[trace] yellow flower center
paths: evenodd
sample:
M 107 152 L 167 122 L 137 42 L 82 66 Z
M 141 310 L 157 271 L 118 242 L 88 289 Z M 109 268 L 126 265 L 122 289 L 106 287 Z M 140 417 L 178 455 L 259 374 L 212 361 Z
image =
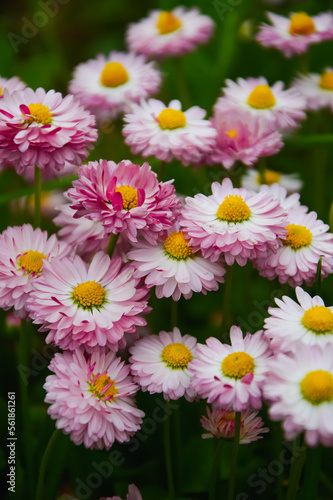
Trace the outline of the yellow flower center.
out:
M 129 77 L 127 72 L 125 68 L 121 63 L 117 62 L 108 62 L 104 67 L 100 77 L 100 81 L 103 86 L 110 87 L 114 88 L 124 84 L 128 81 Z
M 235 138 L 236 134 L 236 129 L 232 129 L 232 130 L 227 131 L 227 135 L 231 138 Z
M 287 231 L 287 236 L 284 242 L 284 246 L 291 246 L 295 251 L 303 247 L 309 246 L 312 240 L 312 233 L 306 226 L 291 224 L 286 227 Z
M 180 231 L 174 231 L 167 237 L 164 243 L 164 248 L 166 253 L 173 258 L 177 260 L 186 260 L 192 256 L 192 247 L 188 245 L 188 241 L 184 238 L 184 233 Z
M 161 359 L 167 364 L 167 366 L 173 369 L 183 369 L 187 368 L 188 364 L 193 358 L 191 351 L 187 346 L 182 343 L 177 342 L 175 343 L 171 343 L 166 346 L 162 351 L 161 355 Z
M 319 334 L 326 333 L 333 333 L 333 313 L 328 307 L 316 305 L 306 310 L 304 314 L 302 319 L 302 323 L 307 329 Z
M 97 376 L 93 374 L 90 383 L 89 381 L 90 390 L 98 399 L 102 400 L 113 401 L 115 397 L 119 390 L 115 387 L 115 382 L 105 373 Z
M 219 206 L 216 214 L 219 219 L 224 221 L 236 223 L 237 222 L 242 222 L 249 219 L 251 211 L 246 203 L 241 196 L 237 195 L 228 195 L 224 200 Z
M 292 15 L 290 19 L 290 23 L 289 32 L 292 35 L 307 35 L 312 33 L 316 31 L 314 23 L 311 17 L 304 12 L 300 12 Z
M 320 78 L 319 85 L 322 89 L 332 91 L 333 89 L 333 71 L 325 71 L 321 76 Z
M 34 273 L 38 275 L 41 271 L 43 264 L 43 259 L 45 259 L 48 257 L 44 253 L 40 253 L 37 251 L 29 250 L 20 256 L 18 260 L 18 264 L 22 269 L 23 267 L 26 274 Z
M 254 372 L 255 365 L 252 356 L 244 352 L 240 351 L 229 354 L 223 361 L 221 365 L 222 371 L 225 376 L 237 379 L 242 379 L 246 374 Z
M 275 183 L 279 183 L 281 177 L 279 173 L 268 169 L 264 171 L 263 176 L 263 180 L 262 178 L 262 174 L 260 173 L 259 172 L 256 178 L 258 184 L 262 184 L 271 185 Z
M 171 12 L 167 11 L 164 11 L 159 15 L 156 27 L 160 34 L 161 35 L 168 34 L 178 30 L 180 27 L 181 29 L 182 24 L 181 20 L 177 17 Z
M 182 128 L 186 126 L 186 119 L 185 115 L 182 111 L 166 108 L 161 111 L 161 113 L 157 116 L 157 120 L 161 129 L 165 130 L 166 129 L 170 129 L 170 130 L 178 128 Z
M 304 398 L 308 401 L 314 405 L 318 405 L 326 401 L 332 401 L 333 397 L 333 376 L 330 372 L 323 370 L 316 370 L 308 373 L 302 380 L 300 384 L 301 391 Z
M 48 107 L 44 105 L 41 103 L 33 103 L 28 106 L 30 114 L 33 118 L 27 118 L 30 123 L 34 121 L 40 124 L 50 124 L 52 121 L 52 115 Z
M 3 94 L 3 89 L 4 88 L 0 87 L 0 96 L 4 95 Z
M 79 307 L 92 310 L 94 308 L 98 309 L 104 304 L 105 298 L 106 293 L 104 288 L 100 284 L 93 281 L 87 281 L 76 286 L 73 291 L 72 296 L 75 304 Z
M 259 85 L 255 87 L 248 97 L 247 102 L 250 106 L 256 109 L 266 109 L 270 108 L 274 106 L 276 102 L 275 98 L 269 86 L 265 84 L 263 85 Z
M 121 186 L 117 187 L 115 191 L 121 193 L 122 198 L 123 202 L 123 210 L 128 211 L 138 206 L 138 197 L 136 189 L 134 187 L 126 185 Z

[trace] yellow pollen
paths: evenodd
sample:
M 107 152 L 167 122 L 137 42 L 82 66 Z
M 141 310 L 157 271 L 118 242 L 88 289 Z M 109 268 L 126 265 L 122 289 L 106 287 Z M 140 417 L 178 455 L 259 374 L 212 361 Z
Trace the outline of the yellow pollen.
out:
M 320 78 L 319 85 L 322 89 L 332 91 L 333 89 L 333 71 L 325 71 L 321 76 Z
M 4 88 L 0 87 L 0 96 L 4 95 L 3 94 L 3 89 Z
M 300 383 L 301 392 L 304 398 L 308 401 L 314 405 L 318 405 L 324 402 L 332 401 L 333 397 L 333 376 L 330 372 L 323 370 L 316 370 L 310 372 L 304 377 Z
M 256 179 L 258 184 L 262 184 L 271 185 L 275 183 L 279 183 L 281 177 L 279 173 L 268 169 L 264 171 L 263 180 L 262 178 L 262 174 L 260 173 L 259 172 Z
M 292 15 L 290 19 L 290 23 L 289 32 L 292 35 L 308 35 L 316 31 L 315 25 L 311 17 L 304 12 L 300 12 Z
M 116 188 L 115 192 L 120 192 L 122 197 L 123 203 L 123 210 L 128 211 L 138 206 L 138 197 L 136 189 L 134 187 L 126 185 L 124 185 Z
M 181 29 L 182 24 L 181 20 L 177 17 L 171 12 L 167 11 L 164 11 L 159 15 L 156 27 L 160 34 L 161 35 L 168 34 L 178 30 L 180 27 Z
M 34 121 L 40 124 L 50 124 L 52 121 L 52 115 L 50 112 L 49 108 L 41 103 L 33 103 L 28 106 L 30 114 L 33 118 L 27 118 L 30 123 Z
M 41 271 L 43 264 L 43 259 L 45 259 L 48 257 L 44 253 L 40 253 L 36 251 L 30 250 L 19 257 L 18 262 L 20 267 L 24 269 L 26 274 L 34 273 L 38 275 Z
M 166 129 L 170 129 L 170 130 L 178 128 L 182 128 L 186 126 L 186 119 L 185 115 L 182 111 L 168 108 L 164 108 L 161 112 L 157 117 L 157 120 L 161 129 L 165 130 Z
M 319 334 L 328 333 L 333 333 L 333 313 L 328 307 L 316 305 L 306 310 L 304 314 L 302 319 L 302 323 L 307 329 Z
M 240 351 L 229 354 L 223 361 L 221 365 L 222 371 L 225 376 L 237 379 L 242 379 L 246 374 L 254 372 L 255 365 L 252 356 L 244 352 Z
M 287 231 L 287 236 L 284 242 L 284 246 L 291 246 L 295 251 L 303 247 L 309 246 L 312 240 L 312 233 L 306 226 L 291 224 L 286 227 Z
M 236 136 L 236 129 L 232 129 L 232 130 L 227 131 L 227 135 L 231 138 L 235 138 Z
M 121 63 L 117 62 L 107 62 L 101 74 L 100 81 L 103 86 L 110 87 L 114 88 L 124 84 L 129 80 L 128 74 L 125 68 Z
M 238 222 L 242 222 L 249 219 L 251 212 L 248 206 L 244 201 L 242 197 L 238 195 L 228 195 L 224 200 L 219 206 L 216 214 L 219 219 L 224 221 L 236 223 Z
M 192 247 L 188 245 L 188 241 L 184 238 L 184 233 L 180 231 L 174 231 L 167 237 L 164 243 L 164 248 L 166 253 L 173 258 L 177 260 L 186 260 L 192 256 Z
M 274 106 L 276 102 L 275 98 L 269 86 L 265 84 L 263 85 L 259 85 L 255 87 L 248 97 L 247 102 L 250 106 L 256 109 L 266 109 L 270 108 Z
M 175 343 L 171 343 L 166 346 L 162 351 L 161 355 L 161 359 L 167 364 L 167 366 L 173 369 L 183 369 L 187 368 L 188 364 L 193 358 L 191 351 L 187 346 L 182 343 L 177 342 Z
M 93 281 L 87 281 L 76 286 L 73 291 L 72 297 L 75 304 L 84 309 L 90 309 L 96 308 L 98 309 L 102 306 L 105 299 L 105 290 L 100 284 Z
M 92 378 L 90 383 L 89 381 L 90 390 L 95 396 L 101 400 L 107 399 L 109 401 L 114 401 L 115 397 L 119 390 L 115 387 L 115 381 L 112 380 L 107 374 L 103 374 L 97 377 L 93 373 Z M 109 385 L 109 386 L 105 392 L 105 387 Z

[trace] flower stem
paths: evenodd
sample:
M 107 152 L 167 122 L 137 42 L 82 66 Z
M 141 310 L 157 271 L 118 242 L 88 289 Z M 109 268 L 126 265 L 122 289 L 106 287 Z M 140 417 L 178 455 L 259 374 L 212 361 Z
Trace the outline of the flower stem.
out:
M 321 295 L 321 284 L 322 280 L 321 276 L 322 260 L 322 255 L 319 260 L 317 265 L 316 280 L 316 295 Z
M 43 493 L 44 481 L 48 463 L 50 457 L 53 450 L 55 444 L 61 432 L 59 429 L 55 429 L 48 443 L 42 458 L 41 464 L 40 466 L 38 480 L 36 494 L 36 500 L 44 500 L 45 496 Z
M 320 470 L 321 462 L 322 446 L 319 445 L 315 448 L 310 448 L 307 450 L 307 454 L 305 466 L 304 481 L 304 500 L 311 500 L 317 497 L 317 493 L 319 481 Z
M 170 320 L 171 325 L 171 329 L 173 329 L 176 325 L 177 327 L 177 306 L 178 302 L 172 299 L 172 296 L 171 298 L 172 302 L 171 303 L 171 322 Z
M 41 179 L 41 170 L 37 167 L 39 166 L 35 165 L 34 172 L 34 226 L 35 228 L 40 227 L 41 219 L 41 184 L 42 186 Z
M 111 233 L 106 252 L 110 257 L 111 258 L 112 258 L 117 242 L 120 235 L 120 233 L 119 233 L 116 235 L 112 233 Z
M 183 58 L 176 57 L 173 59 L 175 67 L 175 75 L 177 84 L 178 96 L 182 104 L 183 111 L 187 110 L 190 106 L 191 102 L 189 92 L 186 76 L 184 71 L 183 62 Z
M 234 265 L 228 269 L 225 279 L 224 291 L 222 311 L 221 334 L 223 341 L 227 335 L 227 330 L 229 326 L 229 317 L 231 297 L 232 283 Z
M 234 498 L 237 467 L 238 456 L 240 440 L 241 418 L 241 412 L 235 412 L 235 427 L 234 442 L 231 460 L 231 471 L 229 479 L 228 495 L 227 500 L 233 500 Z
M 167 164 L 166 162 L 161 161 L 159 170 L 158 177 L 159 182 L 163 182 L 165 178 L 165 176 Z
M 174 500 L 175 496 L 174 482 L 172 464 L 171 452 L 170 431 L 170 417 L 168 416 L 164 423 L 164 446 L 165 456 L 166 470 L 168 489 L 168 496 L 169 500 Z M 169 408 L 169 401 L 166 402 L 167 411 L 167 415 L 170 415 Z
M 306 447 L 304 446 L 300 452 L 297 451 L 299 446 L 300 440 L 300 435 L 293 441 L 293 454 L 294 460 L 292 463 L 289 476 L 288 487 L 286 496 L 286 500 L 295 500 L 298 488 L 304 462 L 306 453 Z
M 218 486 L 219 480 L 219 474 L 222 454 L 223 440 L 224 439 L 220 438 L 217 445 L 215 452 L 210 483 L 209 500 L 215 500 L 216 491 Z

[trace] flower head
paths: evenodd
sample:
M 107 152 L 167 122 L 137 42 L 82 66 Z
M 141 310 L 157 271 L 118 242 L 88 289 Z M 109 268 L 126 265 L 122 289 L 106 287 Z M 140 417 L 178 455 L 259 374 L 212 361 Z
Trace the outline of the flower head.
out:
M 333 113 L 333 68 L 327 67 L 321 74 L 311 73 L 305 75 L 301 75 L 293 81 L 292 88 L 295 88 L 306 100 L 307 109 L 317 111 L 322 108 L 328 107 Z
M 300 191 L 302 187 L 303 183 L 300 179 L 298 174 L 286 174 L 278 172 L 274 170 L 269 169 L 265 169 L 263 173 L 262 173 L 255 169 L 248 169 L 242 177 L 241 183 L 244 188 L 258 192 L 263 184 L 267 185 L 271 185 L 276 183 L 287 190 L 288 193 L 292 193 Z
M 8 79 L 1 77 L 0 78 L 0 99 L 2 99 L 3 98 L 4 90 L 6 90 L 11 94 L 15 91 L 20 91 L 25 89 L 26 87 L 25 83 L 21 81 L 17 76 Z

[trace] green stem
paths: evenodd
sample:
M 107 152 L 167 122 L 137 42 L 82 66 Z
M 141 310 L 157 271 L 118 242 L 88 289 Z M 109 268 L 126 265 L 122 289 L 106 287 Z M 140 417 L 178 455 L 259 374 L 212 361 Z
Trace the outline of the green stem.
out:
M 169 500 L 175 500 L 175 494 L 174 483 L 172 463 L 170 435 L 170 417 L 168 416 L 164 423 L 164 444 L 165 458 L 166 470 L 168 489 L 168 496 Z M 169 415 L 169 401 L 166 402 L 167 411 L 167 415 Z
M 177 327 L 177 303 L 179 303 L 171 298 L 172 302 L 171 303 L 171 328 L 174 328 L 176 325 Z
M 304 445 L 302 451 L 296 453 L 297 448 L 298 449 L 300 441 L 300 435 L 293 441 L 293 447 L 295 451 L 293 454 L 294 460 L 292 463 L 289 476 L 288 487 L 286 496 L 286 500 L 295 500 L 299 485 L 299 483 L 304 463 L 306 452 L 306 448 Z
M 321 275 L 322 261 L 322 257 L 320 257 L 320 258 L 317 265 L 316 280 L 316 295 L 321 295 L 321 286 L 322 280 Z
M 265 173 L 267 166 L 266 167 L 267 163 L 266 157 L 261 157 L 259 160 L 258 165 L 258 169 L 260 177 L 260 184 L 266 184 L 265 179 Z
M 34 227 L 36 228 L 40 227 L 41 219 L 41 189 L 42 185 L 41 178 L 41 170 L 35 164 L 34 175 Z
M 106 252 L 110 257 L 111 259 L 114 252 L 120 233 L 119 233 L 116 235 L 112 233 L 111 232 Z
M 160 167 L 158 176 L 158 180 L 161 182 L 163 182 L 165 180 L 166 172 L 167 163 L 162 161 L 161 160 Z
M 304 494 L 304 500 L 311 500 L 317 498 L 321 461 L 322 448 L 320 445 L 315 448 L 310 448 L 307 450 L 307 454 L 305 466 L 304 481 L 304 488 L 303 486 Z
M 183 111 L 187 110 L 190 106 L 191 103 L 190 96 L 186 76 L 184 71 L 183 62 L 183 58 L 176 57 L 173 59 L 175 67 L 175 75 L 177 84 L 178 96 L 182 104 Z
M 49 460 L 50 457 L 56 442 L 61 432 L 59 429 L 55 429 L 48 443 L 44 453 L 42 459 L 39 472 L 36 495 L 36 500 L 44 500 L 46 496 L 43 493 L 45 476 Z
M 219 476 L 221 461 L 223 444 L 223 440 L 221 437 L 218 441 L 217 446 L 215 452 L 212 470 L 211 476 L 210 487 L 209 496 L 209 500 L 215 500 L 216 497 L 215 497 L 218 486 L 219 480 Z
M 231 299 L 232 281 L 234 269 L 234 265 L 228 269 L 225 279 L 224 288 L 223 304 L 222 309 L 221 335 L 222 339 L 228 336 L 229 320 L 229 316 Z
M 235 413 L 235 426 L 234 441 L 231 460 L 231 470 L 229 479 L 229 483 L 227 500 L 234 500 L 236 478 L 239 447 L 240 441 L 241 417 L 241 411 Z

